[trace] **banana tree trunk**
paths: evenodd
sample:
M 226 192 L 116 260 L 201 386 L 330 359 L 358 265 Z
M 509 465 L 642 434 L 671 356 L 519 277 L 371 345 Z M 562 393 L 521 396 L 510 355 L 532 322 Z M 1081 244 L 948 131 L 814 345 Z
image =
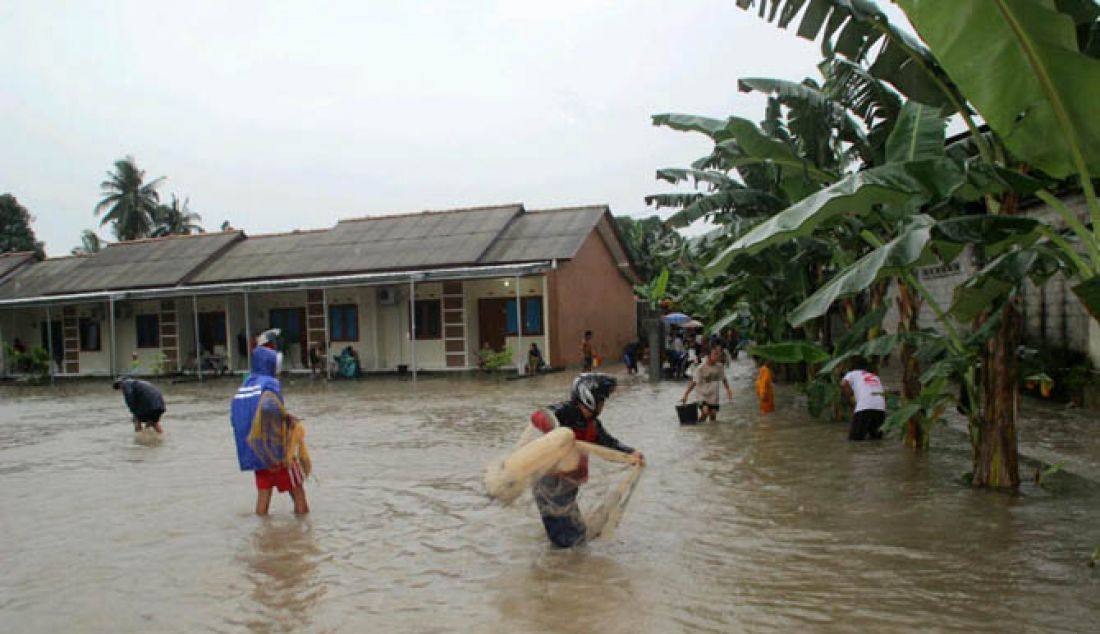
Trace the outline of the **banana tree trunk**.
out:
M 922 301 L 918 293 L 899 279 L 897 283 L 898 295 L 896 299 L 899 314 L 898 333 L 916 332 L 919 328 L 918 320 Z M 906 401 L 911 402 L 919 398 L 921 390 L 920 377 L 921 371 L 914 346 L 905 342 L 901 347 L 900 356 L 902 367 L 902 394 Z M 930 438 L 929 427 L 925 418 L 920 412 L 910 417 L 907 423 L 905 442 L 906 446 L 916 451 L 927 450 Z
M 983 396 L 982 416 L 978 428 L 978 437 L 974 443 L 974 485 L 982 487 L 1018 489 L 1020 481 L 1019 476 L 1016 431 L 1015 427 L 1018 404 L 1018 374 L 1017 353 L 1020 320 L 1013 297 L 1003 307 L 1003 322 L 995 335 L 986 343 L 981 381 Z

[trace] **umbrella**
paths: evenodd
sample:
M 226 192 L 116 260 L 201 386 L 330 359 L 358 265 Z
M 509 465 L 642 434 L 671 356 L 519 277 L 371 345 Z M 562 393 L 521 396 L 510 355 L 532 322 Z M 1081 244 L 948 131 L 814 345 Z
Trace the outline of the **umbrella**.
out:
M 684 313 L 674 312 L 663 316 L 662 319 L 667 323 L 674 325 L 680 325 L 693 319 Z
M 685 328 L 698 328 L 703 326 L 703 323 L 693 319 L 680 325 Z

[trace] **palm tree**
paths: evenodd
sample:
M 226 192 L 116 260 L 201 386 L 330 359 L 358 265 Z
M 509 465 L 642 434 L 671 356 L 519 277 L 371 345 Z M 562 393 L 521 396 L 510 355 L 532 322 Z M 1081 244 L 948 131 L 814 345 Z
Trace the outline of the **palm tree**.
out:
M 144 182 L 145 172 L 138 168 L 132 155 L 114 162 L 114 172 L 108 172 L 108 179 L 102 182 L 100 186 L 105 196 L 95 207 L 94 212 L 97 216 L 105 211 L 100 226 L 111 223 L 116 236 L 120 240 L 132 240 L 150 236 L 160 199 L 156 189 L 165 178 L 159 177 L 147 183 Z
M 81 246 L 73 248 L 70 252 L 74 255 L 81 255 L 97 253 L 103 248 L 105 241 L 96 234 L 93 230 L 85 229 L 81 235 Z
M 172 194 L 171 204 L 158 206 L 153 216 L 156 225 L 151 234 L 154 238 L 170 235 L 189 235 L 193 233 L 205 233 L 204 229 L 199 223 L 202 217 L 197 213 L 191 212 L 189 208 L 189 199 L 185 198 L 181 206 L 178 196 Z

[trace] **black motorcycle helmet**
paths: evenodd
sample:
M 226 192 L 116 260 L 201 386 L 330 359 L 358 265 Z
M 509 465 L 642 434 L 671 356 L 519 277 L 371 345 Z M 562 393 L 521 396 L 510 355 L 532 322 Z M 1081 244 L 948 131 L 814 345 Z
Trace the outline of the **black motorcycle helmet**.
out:
M 598 403 L 607 400 L 616 388 L 617 382 L 615 378 L 603 373 L 582 373 L 574 380 L 571 389 L 571 399 L 584 406 L 594 413 L 597 409 Z

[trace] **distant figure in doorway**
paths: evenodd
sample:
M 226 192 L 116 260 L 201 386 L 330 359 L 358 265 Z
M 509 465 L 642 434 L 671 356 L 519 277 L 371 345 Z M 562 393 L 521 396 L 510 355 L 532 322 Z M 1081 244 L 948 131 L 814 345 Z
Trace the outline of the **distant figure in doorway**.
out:
M 770 361 L 761 357 L 757 357 L 758 373 L 755 383 L 755 390 L 759 401 L 760 413 L 765 414 L 773 412 L 775 407 L 774 402 L 774 394 L 772 373 L 770 367 Z
M 533 376 L 541 370 L 545 364 L 542 354 L 536 343 L 532 342 L 528 351 L 527 372 L 528 376 Z
M 144 428 L 153 428 L 158 433 L 164 433 L 160 421 L 166 409 L 162 394 L 155 386 L 148 382 L 128 377 L 124 377 L 113 382 L 112 387 L 117 390 L 121 390 L 126 404 L 132 416 L 135 432 L 140 432 Z
M 326 357 L 325 350 L 325 344 L 319 342 L 311 345 L 309 349 L 309 359 L 311 374 L 311 378 L 315 378 L 317 374 L 325 375 L 325 365 L 324 361 Z
M 719 408 L 719 385 L 724 386 L 728 399 L 732 401 L 732 392 L 725 374 L 725 366 L 721 361 L 723 353 L 723 349 L 721 345 L 716 344 L 711 346 L 707 356 L 695 369 L 693 376 L 681 400 L 681 404 L 686 404 L 687 399 L 694 388 L 698 387 L 698 398 L 700 402 L 701 419 L 715 422 Z
M 867 367 L 867 362 L 861 358 L 855 358 L 850 365 L 850 370 L 841 380 L 841 387 L 843 395 L 854 404 L 849 436 L 849 440 L 858 441 L 869 439 L 880 439 L 884 436 L 881 427 L 885 421 L 886 405 L 883 388 L 879 376 L 869 371 L 861 369 Z
M 593 342 L 593 331 L 587 329 L 584 333 L 581 344 L 582 368 L 582 372 L 589 372 L 593 370 L 594 366 L 595 348 Z

